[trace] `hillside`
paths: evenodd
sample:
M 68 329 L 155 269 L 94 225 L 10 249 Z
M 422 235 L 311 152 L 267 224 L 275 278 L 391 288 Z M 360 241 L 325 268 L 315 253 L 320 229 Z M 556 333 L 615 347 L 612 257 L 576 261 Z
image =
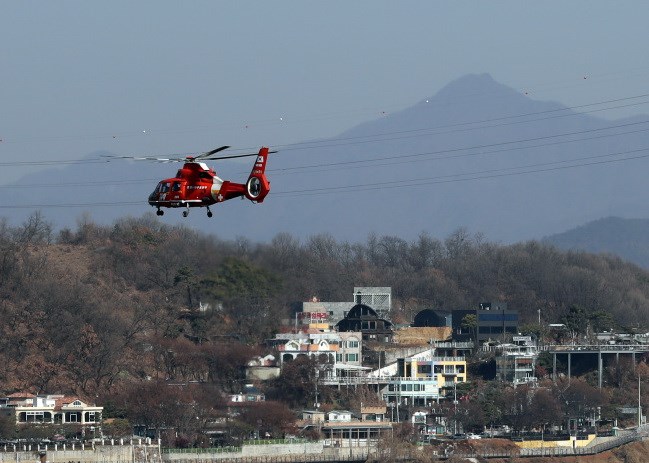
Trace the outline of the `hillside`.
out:
M 50 225 L 36 214 L 23 227 L 0 229 L 0 294 L 1 298 L 0 390 L 60 390 L 93 395 L 111 393 L 146 378 L 217 381 L 225 388 L 236 388 L 240 365 L 255 352 L 258 343 L 273 336 L 283 319 L 291 320 L 302 302 L 315 296 L 324 301 L 350 301 L 353 286 L 392 286 L 393 302 L 392 321 L 408 324 L 422 308 L 447 309 L 474 307 L 482 301 L 503 301 L 520 312 L 523 323 L 535 323 L 540 309 L 544 323 L 559 322 L 578 306 L 601 329 L 623 326 L 646 328 L 649 304 L 649 273 L 615 257 L 563 251 L 535 242 L 506 246 L 494 244 L 460 230 L 441 241 L 423 235 L 411 242 L 393 236 L 371 237 L 364 245 L 339 242 L 327 235 L 316 235 L 303 242 L 288 234 L 275 235 L 269 244 L 258 244 L 245 240 L 225 241 L 184 228 L 165 225 L 152 214 L 138 219 L 122 219 L 107 227 L 87 221 L 53 236 Z M 168 358 L 170 350 L 180 357 Z
M 371 234 L 399 236 L 412 241 L 422 232 L 438 237 L 446 236 L 459 227 L 484 234 L 491 241 L 510 243 L 547 236 L 610 215 L 643 217 L 649 187 L 644 177 L 646 157 L 642 152 L 649 143 L 645 116 L 612 121 L 601 117 L 613 103 L 591 102 L 579 113 L 558 103 L 542 101 L 496 82 L 488 74 L 466 75 L 405 110 L 388 114 L 350 129 L 333 138 L 275 147 L 280 151 L 269 158 L 268 173 L 272 190 L 265 203 L 256 206 L 247 201 L 229 201 L 214 208 L 214 217 L 208 220 L 203 211 L 194 211 L 184 220 L 176 210 L 164 215 L 165 224 L 183 223 L 190 227 L 219 234 L 224 240 L 239 237 L 266 242 L 278 233 L 287 232 L 301 239 L 317 233 L 329 233 L 341 239 L 361 243 Z M 18 224 L 38 208 L 59 228 L 73 227 L 84 212 L 104 226 L 127 213 L 138 216 L 151 209 L 145 201 L 159 179 L 168 177 L 176 171 L 175 165 L 138 162 L 98 162 L 100 153 L 92 153 L 84 163 L 29 174 L 5 192 L 4 200 L 13 207 L 7 215 L 12 224 Z M 221 162 L 215 166 L 223 179 L 241 180 L 250 172 L 250 162 Z M 212 147 L 193 146 L 188 151 L 208 150 Z
M 544 238 L 543 242 L 552 244 L 561 249 L 585 251 L 591 253 L 607 253 L 616 255 L 627 261 L 632 262 L 644 268 L 649 268 L 649 219 L 627 219 L 616 217 L 609 217 L 594 221 L 570 230 Z

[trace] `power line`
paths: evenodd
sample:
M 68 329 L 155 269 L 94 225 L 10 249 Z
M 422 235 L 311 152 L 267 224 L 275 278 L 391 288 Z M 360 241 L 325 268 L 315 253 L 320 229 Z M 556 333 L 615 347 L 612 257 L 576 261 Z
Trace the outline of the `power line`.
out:
M 270 169 L 269 172 L 295 173 L 302 173 L 297 171 L 303 169 L 311 169 L 325 167 L 334 169 L 321 169 L 316 172 L 355 168 L 365 168 L 367 164 L 375 166 L 387 166 L 421 161 L 424 157 L 430 157 L 424 161 L 451 159 L 463 157 L 477 156 L 557 145 L 580 142 L 645 132 L 649 131 L 649 127 L 641 129 L 610 134 L 606 134 L 570 140 L 562 140 L 531 145 L 484 151 L 483 150 L 490 147 L 509 144 L 534 141 L 538 139 L 529 139 L 457 148 L 410 154 L 395 155 L 368 159 L 319 164 L 304 166 L 299 166 L 277 169 Z M 579 134 L 583 132 L 574 132 L 567 134 L 554 135 L 541 138 L 552 138 Z M 476 153 L 454 154 L 459 151 L 482 150 Z M 374 164 L 378 161 L 389 161 L 396 160 L 395 162 L 390 162 Z M 649 123 L 649 121 L 645 121 L 638 124 Z M 438 156 L 442 154 L 449 154 L 445 156 Z M 606 130 L 604 129 L 592 129 L 596 130 Z
M 302 190 L 296 190 L 284 192 L 275 192 L 274 196 L 307 196 L 324 194 L 374 190 L 383 189 L 404 188 L 438 184 L 462 182 L 509 176 L 546 172 L 603 164 L 648 158 L 649 154 L 631 156 L 625 158 L 594 161 L 574 164 L 567 166 L 557 166 L 553 164 L 559 164 L 600 158 L 649 151 L 649 147 L 623 152 L 566 160 L 523 166 L 447 175 L 405 180 L 385 181 L 373 183 L 321 188 L 313 188 Z M 522 170 L 518 172 L 506 172 L 512 170 Z M 468 178 L 452 178 L 468 176 Z
M 374 135 L 365 135 L 307 142 L 303 142 L 281 145 L 272 145 L 276 148 L 284 151 L 298 149 L 306 149 L 345 145 L 345 143 L 337 144 L 341 141 L 360 140 L 366 138 L 382 137 L 388 135 L 397 135 L 431 131 L 443 129 L 463 127 L 473 125 L 515 119 L 537 115 L 570 111 L 577 109 L 614 102 L 618 102 L 632 99 L 648 97 L 649 93 L 641 95 L 576 106 L 566 107 L 550 110 L 478 120 L 423 128 L 373 134 Z M 567 114 L 561 114 L 549 117 L 535 119 L 531 119 L 487 126 L 482 126 L 438 132 L 424 135 L 436 135 L 461 132 L 487 128 L 492 128 L 546 120 L 566 117 L 570 117 L 613 109 L 649 104 L 649 101 L 643 101 L 638 103 L 634 103 Z M 399 138 L 389 138 L 385 139 L 359 141 L 359 143 L 366 143 L 383 141 L 387 141 Z M 336 143 L 327 145 L 326 143 Z
M 295 197 L 324 195 L 399 188 L 404 189 L 439 184 L 443 184 L 472 181 L 511 176 L 523 175 L 571 169 L 576 168 L 649 158 L 649 154 L 636 154 L 638 153 L 649 152 L 649 148 L 641 148 L 633 150 L 550 162 L 471 172 L 402 180 L 386 181 L 363 184 L 344 185 L 335 187 L 313 188 L 280 192 L 273 192 L 273 197 Z M 0 209 L 43 208 L 109 207 L 145 205 L 145 201 L 127 201 L 123 202 L 70 203 L 62 204 L 50 204 L 0 205 Z M 616 159 L 602 159 L 607 157 L 629 155 L 634 155 Z M 569 163 L 574 164 L 560 166 Z
M 437 126 L 367 135 L 289 144 L 271 145 L 274 149 L 280 149 L 284 151 L 330 147 L 345 146 L 353 144 L 381 142 L 414 137 L 444 134 L 534 122 L 558 118 L 569 117 L 627 107 L 649 104 L 649 101 L 644 101 L 615 106 L 565 114 L 557 114 L 548 117 L 524 120 L 516 120 L 488 126 L 469 127 L 475 125 L 523 118 L 538 115 L 560 113 L 607 104 L 616 103 L 649 97 L 649 93 L 573 106 L 527 113 L 457 123 Z M 100 163 L 108 161 L 96 159 L 76 160 L 14 161 L 0 162 L 0 166 L 8 167 L 15 166 L 73 164 Z M 197 154 L 197 152 L 189 153 L 175 153 L 167 156 L 184 156 Z M 255 148 L 239 148 L 232 151 L 247 151 Z M 442 129 L 453 129 L 444 132 L 426 133 L 432 131 L 438 131 Z M 401 137 L 395 135 L 410 135 Z M 355 140 L 355 143 L 347 143 Z
M 30 204 L 18 205 L 14 204 L 10 205 L 0 205 L 0 209 L 11 209 L 34 208 L 68 208 L 91 207 L 118 207 L 140 205 L 148 204 L 144 201 L 124 201 L 122 202 L 106 202 L 84 203 L 47 204 Z
M 599 132 L 616 128 L 627 127 L 649 124 L 648 120 L 619 125 L 551 135 L 546 136 L 500 142 L 496 143 L 410 154 L 401 154 L 361 160 L 345 161 L 275 169 L 270 169 L 269 172 L 293 173 L 301 173 L 306 170 L 317 172 L 340 169 L 359 168 L 366 168 L 368 164 L 376 167 L 423 161 L 431 161 L 473 156 L 479 156 L 528 149 L 571 143 L 588 141 L 649 131 L 649 127 L 628 131 L 609 134 L 605 134 L 568 140 L 560 140 L 525 146 L 519 146 L 483 151 L 488 148 L 564 137 L 582 134 Z M 135 184 L 145 182 L 155 182 L 160 179 L 148 178 L 146 179 L 118 180 L 55 183 L 46 184 L 38 183 L 39 186 L 48 188 L 63 187 L 106 185 Z M 18 185 L 1 185 L 0 189 L 31 188 L 36 184 L 22 184 Z M 461 153 L 465 151 L 475 151 L 479 152 Z M 381 161 L 396 161 L 392 162 L 377 163 Z M 320 169 L 325 167 L 330 169 Z

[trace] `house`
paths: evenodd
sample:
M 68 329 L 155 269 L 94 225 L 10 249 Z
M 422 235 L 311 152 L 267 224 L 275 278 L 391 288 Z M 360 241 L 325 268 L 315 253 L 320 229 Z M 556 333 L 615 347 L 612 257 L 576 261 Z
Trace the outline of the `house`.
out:
M 361 421 L 374 421 L 379 422 L 387 420 L 387 405 L 365 405 L 361 404 L 359 411 Z
M 530 336 L 513 336 L 513 343 L 502 344 L 495 347 L 496 353 L 496 380 L 511 382 L 515 385 L 523 383 L 531 383 L 537 380 L 535 375 L 536 363 L 538 356 L 538 352 L 537 347 Z
M 414 318 L 412 325 L 414 327 L 451 327 L 452 317 L 449 313 L 436 311 L 429 309 L 424 309 L 417 313 Z
M 356 419 L 352 411 L 342 410 L 333 410 L 327 413 L 317 410 L 304 410 L 300 424 L 303 429 L 316 429 L 321 432 L 328 444 L 338 447 L 358 446 L 361 441 L 371 440 L 376 441 L 383 436 L 392 435 L 392 424 L 385 419 L 385 407 L 361 407 L 361 413 L 362 419 Z
M 20 426 L 24 425 L 37 424 L 78 425 L 80 433 L 84 434 L 88 431 L 96 431 L 101 424 L 102 420 L 103 407 L 88 403 L 75 396 L 68 396 L 55 394 L 37 395 L 22 392 L 18 392 L 5 397 L 0 400 L 0 410 L 15 417 L 16 423 Z
M 247 402 L 261 402 L 265 401 L 265 395 L 258 390 L 253 384 L 245 384 L 241 393 L 229 395 L 230 402 L 236 403 Z
M 323 377 L 333 378 L 353 376 L 357 376 L 368 369 L 361 366 L 362 358 L 363 341 L 361 332 L 346 332 L 342 333 L 330 332 L 321 332 L 313 330 L 307 332 L 291 333 L 282 333 L 276 334 L 274 339 L 268 341 L 269 345 L 273 346 L 279 351 L 280 366 L 301 357 L 309 357 L 318 363 L 319 370 L 323 373 Z
M 333 365 L 336 361 L 336 355 L 340 348 L 340 337 L 333 333 L 307 332 L 302 332 L 298 333 L 280 333 L 275 335 L 275 338 L 269 341 L 270 345 L 276 347 L 279 352 L 279 358 L 281 366 L 300 357 L 308 357 L 315 360 L 321 364 L 329 364 Z
M 382 392 L 383 399 L 392 407 L 397 407 L 397 411 L 399 405 L 424 406 L 428 406 L 439 400 L 440 392 L 436 379 L 430 378 L 423 378 L 419 379 L 399 377 L 395 377 L 390 379 L 387 385 Z M 391 416 L 394 414 L 391 410 Z
M 304 410 L 302 413 L 302 420 L 306 423 L 321 423 L 325 422 L 326 414 L 324 411 L 318 410 Z
M 468 381 L 466 356 L 448 356 L 446 351 L 439 352 L 435 347 L 414 356 L 398 359 L 396 376 L 391 380 L 383 392 L 383 398 L 388 403 L 417 406 L 428 406 L 442 398 L 453 396 L 457 383 Z M 452 347 L 453 343 L 442 343 L 444 345 L 448 344 Z
M 327 421 L 332 422 L 348 422 L 352 421 L 352 412 L 345 410 L 331 410 L 327 415 Z
M 247 363 L 245 370 L 247 380 L 267 380 L 279 377 L 281 370 L 275 357 L 275 356 L 269 354 L 265 356 L 252 359 Z
M 349 312 L 344 319 L 338 322 L 335 327 L 338 332 L 360 332 L 364 341 L 391 342 L 393 334 L 393 324 L 389 320 L 380 317 L 378 312 L 369 306 L 362 304 L 357 304 L 351 308 Z
M 512 337 L 518 333 L 518 311 L 507 309 L 507 303 L 481 303 L 478 309 L 460 310 L 454 310 L 452 313 L 452 326 L 453 330 L 452 337 L 454 341 L 474 341 L 480 344 L 487 341 L 496 340 L 503 342 L 509 341 Z M 474 323 L 468 323 L 469 319 L 466 317 L 471 315 L 474 319 Z

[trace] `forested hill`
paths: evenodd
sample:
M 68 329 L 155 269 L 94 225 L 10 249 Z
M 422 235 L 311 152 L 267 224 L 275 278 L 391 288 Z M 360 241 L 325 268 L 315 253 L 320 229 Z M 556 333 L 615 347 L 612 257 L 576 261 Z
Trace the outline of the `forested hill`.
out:
M 618 258 L 563 251 L 535 242 L 504 246 L 486 242 L 460 230 L 442 240 L 424 235 L 411 242 L 392 236 L 370 236 L 364 243 L 350 244 L 322 234 L 303 241 L 282 233 L 263 244 L 241 240 L 225 241 L 181 227 L 161 224 L 152 214 L 137 218 L 122 219 L 107 227 L 81 221 L 76 229 L 53 235 L 49 224 L 36 214 L 18 228 L 0 225 L 0 365 L 0 391 L 29 390 L 102 394 L 145 378 L 177 378 L 201 380 L 207 370 L 212 381 L 224 381 L 254 352 L 257 342 L 272 336 L 283 319 L 289 319 L 302 302 L 315 296 L 324 301 L 351 301 L 354 286 L 392 286 L 394 322 L 409 322 L 421 308 L 448 309 L 474 307 L 481 301 L 506 301 L 511 308 L 520 310 L 524 323 L 536 323 L 539 308 L 544 322 L 557 322 L 575 305 L 591 313 L 608 313 L 617 325 L 642 326 L 649 314 L 649 273 Z
M 577 250 L 595 253 L 609 253 L 617 255 L 628 261 L 649 269 L 649 219 L 630 219 L 615 217 L 608 217 L 590 222 L 584 225 L 567 231 L 563 233 L 553 235 L 543 239 L 543 241 L 565 250 Z

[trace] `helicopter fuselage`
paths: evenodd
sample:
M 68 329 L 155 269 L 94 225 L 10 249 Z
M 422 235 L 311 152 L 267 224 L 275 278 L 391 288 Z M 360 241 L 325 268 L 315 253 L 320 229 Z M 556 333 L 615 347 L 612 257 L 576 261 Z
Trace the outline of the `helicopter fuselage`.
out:
M 203 162 L 193 161 L 186 162 L 182 168 L 178 170 L 175 177 L 160 181 L 153 192 L 149 195 L 148 203 L 158 209 L 157 214 L 163 215 L 161 208 L 175 208 L 208 207 L 208 216 L 212 216 L 208 206 L 238 197 L 244 196 L 256 203 L 261 203 L 270 190 L 270 184 L 265 175 L 265 170 L 268 148 L 261 148 L 248 180 L 245 184 L 224 180 L 217 176 L 214 170 L 210 168 Z M 187 217 L 187 210 L 182 214 Z

